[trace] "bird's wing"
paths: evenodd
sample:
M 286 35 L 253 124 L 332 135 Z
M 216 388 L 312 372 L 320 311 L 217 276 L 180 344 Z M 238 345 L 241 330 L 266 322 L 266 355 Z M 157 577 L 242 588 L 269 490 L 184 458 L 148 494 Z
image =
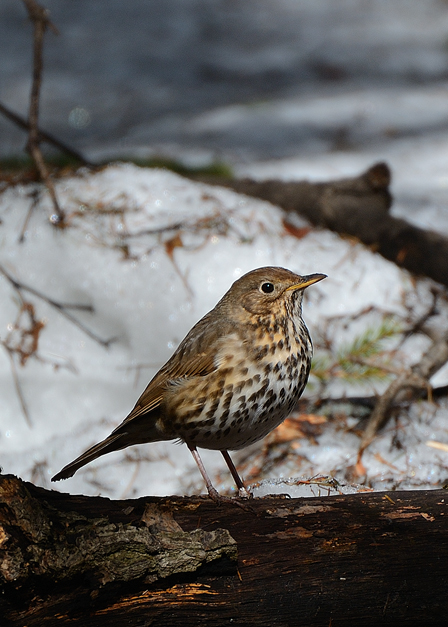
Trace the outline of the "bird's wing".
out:
M 217 369 L 216 356 L 222 345 L 222 339 L 235 330 L 235 325 L 229 320 L 222 318 L 216 323 L 210 315 L 211 311 L 194 326 L 168 361 L 152 379 L 140 397 L 132 411 L 116 430 L 120 429 L 131 420 L 148 413 L 160 406 L 168 383 L 177 380 L 195 376 L 205 376 Z
M 188 360 L 175 359 L 171 364 L 171 360 L 158 372 L 148 385 L 138 400 L 132 411 L 124 421 L 122 425 L 139 416 L 146 414 L 160 406 L 168 382 L 194 376 L 204 376 L 214 371 L 216 368 L 214 361 L 214 354 L 202 353 L 193 355 L 195 356 Z

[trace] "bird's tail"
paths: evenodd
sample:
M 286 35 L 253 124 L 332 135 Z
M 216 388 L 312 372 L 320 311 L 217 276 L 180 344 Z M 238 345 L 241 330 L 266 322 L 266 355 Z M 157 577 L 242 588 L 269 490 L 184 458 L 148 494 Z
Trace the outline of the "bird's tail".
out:
M 112 434 L 101 442 L 93 446 L 73 461 L 67 465 L 50 480 L 53 481 L 58 481 L 72 477 L 80 468 L 99 457 L 110 452 L 119 450 L 128 446 L 129 444 L 126 439 L 127 432 Z

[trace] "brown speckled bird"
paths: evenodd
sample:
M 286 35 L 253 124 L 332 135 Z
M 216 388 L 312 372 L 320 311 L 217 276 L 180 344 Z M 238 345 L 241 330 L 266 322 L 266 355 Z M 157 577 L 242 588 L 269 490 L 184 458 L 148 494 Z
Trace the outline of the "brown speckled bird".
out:
M 54 476 L 53 481 L 69 478 L 80 468 L 100 456 L 132 445 L 174 439 L 178 439 L 187 444 L 205 481 L 210 497 L 216 501 L 222 499 L 210 481 L 196 447 L 221 451 L 241 495 L 246 496 L 245 488 L 227 451 L 241 449 L 263 438 L 286 418 L 294 408 L 308 380 L 312 355 L 312 342 L 302 317 L 303 292 L 305 288 L 325 278 L 324 274 L 300 276 L 280 267 L 264 267 L 247 273 L 235 282 L 215 307 L 193 327 L 172 356 L 150 382 L 125 420 L 103 441 L 89 449 Z

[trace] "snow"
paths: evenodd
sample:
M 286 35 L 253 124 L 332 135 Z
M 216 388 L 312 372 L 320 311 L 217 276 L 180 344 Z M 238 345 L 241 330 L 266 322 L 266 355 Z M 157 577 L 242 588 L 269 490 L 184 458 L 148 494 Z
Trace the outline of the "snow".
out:
M 415 294 L 415 283 L 407 273 L 362 246 L 325 231 L 311 229 L 301 240 L 287 233 L 283 226 L 284 213 L 278 208 L 222 188 L 195 183 L 167 171 L 117 163 L 95 174 L 84 172 L 57 180 L 56 189 L 70 225 L 61 232 L 50 224 L 51 205 L 45 193 L 32 215 L 22 244 L 17 243 L 34 185 L 7 189 L 0 198 L 1 234 L 1 264 L 12 277 L 58 302 L 93 306 L 94 313 L 71 310 L 72 314 L 102 340 L 114 339 L 109 349 L 61 316 L 59 310 L 23 291 L 23 296 L 35 304 L 37 318 L 46 323 L 39 339 L 38 354 L 17 370 L 32 422 L 30 428 L 21 411 L 7 353 L 3 351 L 0 363 L 0 382 L 3 405 L 0 422 L 3 469 L 49 487 L 49 478 L 82 450 L 107 435 L 129 412 L 141 391 L 193 324 L 215 304 L 235 279 L 248 270 L 265 265 L 281 265 L 303 274 L 325 272 L 330 278 L 308 290 L 303 312 L 313 337 L 319 338 L 319 329 L 333 315 L 343 319 L 373 307 L 405 318 L 409 313 L 404 304 L 404 294 Z M 118 497 L 202 490 L 201 479 L 185 446 L 164 443 L 142 446 L 106 456 L 83 469 L 56 489 Z M 442 478 L 444 452 L 427 449 L 427 439 L 446 441 L 446 408 L 430 405 L 423 420 L 416 408 L 406 420 L 405 452 L 388 454 L 392 430 L 387 428 L 366 454 L 369 482 L 377 488 L 402 482 L 406 485 L 432 485 Z M 355 462 L 360 439 L 329 420 L 318 445 L 300 443 L 300 475 L 340 474 Z M 17 294 L 4 276 L 0 280 L 1 299 L 0 324 L 4 341 L 6 328 L 13 326 L 18 307 Z M 204 461 L 213 474 L 224 463 L 215 452 L 204 452 Z M 420 296 L 429 300 L 430 280 L 417 281 Z M 336 343 L 348 335 L 341 325 L 335 324 Z M 414 347 L 411 363 L 425 347 Z M 388 461 L 387 467 L 374 456 L 377 452 Z M 371 315 L 357 325 L 371 325 Z M 226 478 L 220 488 L 231 486 Z M 341 383 L 332 390 L 342 392 Z
M 217 158 L 231 164 L 238 177 L 323 180 L 356 175 L 377 161 L 386 161 L 392 169 L 393 215 L 448 236 L 447 15 L 445 3 L 372 0 L 315 0 L 309 2 L 257 0 L 234 4 L 207 1 L 155 3 L 135 1 L 132 11 L 113 0 L 105 8 L 80 0 L 76 7 L 47 0 L 63 38 L 48 37 L 42 105 L 43 127 L 86 151 L 91 159 L 112 155 L 164 155 L 197 165 Z M 280 265 L 302 274 L 324 272 L 329 278 L 307 290 L 303 313 L 319 354 L 326 328 L 335 351 L 365 329 L 378 324 L 387 312 L 407 328 L 431 306 L 433 281 L 416 278 L 356 242 L 313 228 L 299 240 L 284 230 L 284 219 L 306 227 L 305 222 L 261 201 L 188 180 L 170 172 L 117 163 L 93 174 L 83 170 L 57 180 L 56 189 L 70 226 L 59 231 L 50 224 L 52 208 L 46 193 L 42 191 L 20 244 L 19 237 L 38 185 L 11 186 L 0 194 L 0 265 L 15 279 L 60 303 L 92 306 L 94 311 L 66 310 L 85 327 L 80 329 L 46 301 L 22 289 L 22 298 L 34 304 L 36 320 L 43 323 L 36 352 L 23 366 L 15 364 L 32 425 L 27 423 L 14 382 L 9 353 L 0 345 L 0 447 L 3 470 L 58 490 L 123 497 L 204 492 L 203 482 L 187 448 L 170 442 L 144 445 L 102 457 L 64 483 L 50 484 L 50 477 L 87 447 L 105 437 L 126 416 L 151 377 L 168 358 L 192 325 L 214 306 L 234 280 L 250 269 L 265 265 Z M 423 400 L 402 408 L 364 453 L 365 478 L 355 471 L 359 444 L 358 419 L 346 407 L 324 416 L 310 437 L 297 437 L 284 460 L 273 464 L 255 495 L 276 491 L 302 495 L 312 476 L 310 494 L 356 490 L 357 482 L 378 489 L 436 487 L 445 483 L 448 452 L 430 443 L 448 443 L 448 407 L 446 401 Z M 2 69 L 3 99 L 14 109 L 23 113 L 29 89 L 29 34 L 16 4 L 6 0 L 1 9 L 0 31 L 8 53 Z M 22 302 L 10 282 L 0 273 L 0 340 L 17 346 L 23 339 L 14 327 Z M 233 489 L 231 480 L 219 453 L 202 451 L 203 459 L 219 491 Z M 399 348 L 398 364 L 412 365 L 428 347 L 430 339 L 420 334 Z M 360 387 L 334 380 L 325 391 L 333 395 L 381 393 L 385 380 Z M 23 134 L 1 119 L 1 154 L 17 153 L 24 144 Z M 233 456 L 246 473 L 267 451 L 263 442 Z M 443 298 L 432 323 L 439 333 L 447 327 L 448 309 Z M 448 366 L 432 378 L 434 386 L 448 383 Z M 313 378 L 306 392 L 311 398 L 321 391 Z M 149 23 L 149 31 L 136 28 L 136 24 Z M 102 20 L 99 48 L 97 20 Z M 121 38 L 115 35 L 119 19 Z

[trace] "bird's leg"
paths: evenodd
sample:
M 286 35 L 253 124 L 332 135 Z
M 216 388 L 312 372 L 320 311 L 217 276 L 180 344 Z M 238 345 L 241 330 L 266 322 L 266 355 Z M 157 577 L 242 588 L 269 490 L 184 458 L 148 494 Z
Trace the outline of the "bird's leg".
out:
M 239 492 L 239 496 L 243 498 L 252 498 L 252 496 L 247 490 L 237 471 L 235 466 L 227 450 L 220 450 L 223 456 L 235 482 Z
M 253 509 L 249 506 L 229 497 L 220 495 L 213 485 L 209 477 L 197 450 L 196 447 L 187 443 L 187 445 L 192 454 L 204 480 L 210 497 L 215 503 L 220 504 L 224 502 L 239 506 L 241 509 L 249 511 L 253 513 Z M 245 489 L 226 450 L 225 452 L 230 463 L 229 469 L 231 470 L 233 477 L 237 476 L 240 484 L 245 492 Z M 231 467 L 231 466 L 233 467 L 233 472 Z M 239 488 L 239 489 L 241 493 L 241 488 Z M 226 456 L 225 458 L 227 462 Z
M 210 498 L 217 503 L 219 503 L 223 500 L 225 500 L 218 492 L 214 487 L 208 475 L 204 465 L 200 456 L 195 446 L 193 446 L 187 443 L 187 445 L 192 454 L 195 461 L 198 467 L 205 482 Z

